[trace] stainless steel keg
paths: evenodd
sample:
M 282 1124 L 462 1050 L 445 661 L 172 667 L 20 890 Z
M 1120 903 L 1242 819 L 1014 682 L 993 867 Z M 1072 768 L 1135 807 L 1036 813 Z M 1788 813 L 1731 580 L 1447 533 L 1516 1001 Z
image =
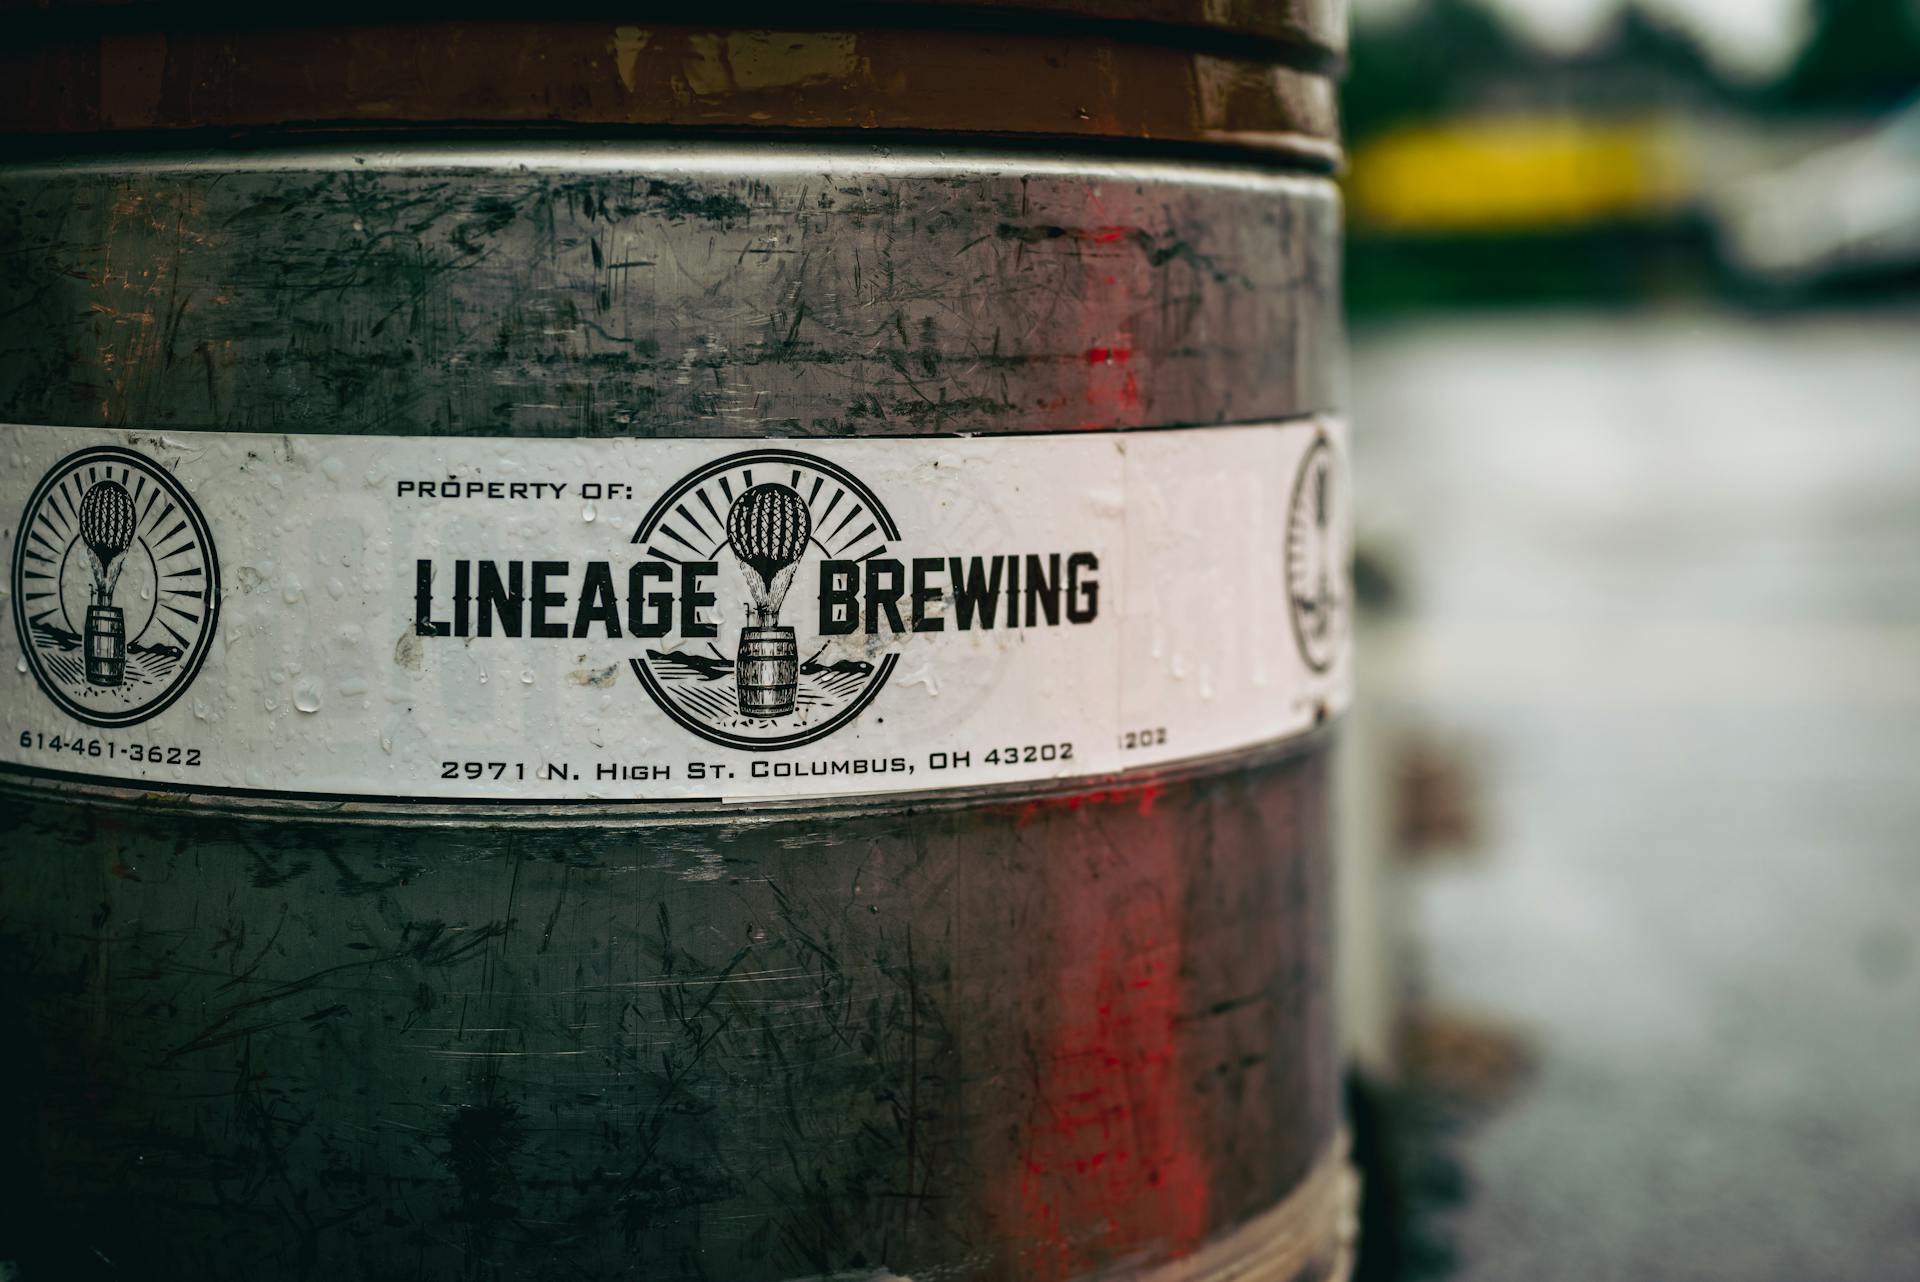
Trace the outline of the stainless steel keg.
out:
M 1341 49 L 1332 5 L 1023 0 L 937 6 L 828 6 L 806 17 L 723 3 L 704 14 L 456 24 L 429 10 L 276 20 L 164 5 L 15 12 L 1 61 L 0 508 L 13 626 L 0 631 L 0 1257 L 19 1279 L 1326 1279 L 1342 1272 L 1352 1192 L 1342 1152 L 1329 969 L 1327 744 L 1348 697 L 1349 527 L 1329 75 Z

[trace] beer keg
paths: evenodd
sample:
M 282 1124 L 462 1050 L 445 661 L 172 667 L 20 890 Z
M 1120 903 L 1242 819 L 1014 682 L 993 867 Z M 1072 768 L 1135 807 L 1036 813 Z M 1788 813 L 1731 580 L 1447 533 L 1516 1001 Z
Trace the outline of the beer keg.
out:
M 1342 1147 L 1330 976 L 1327 744 L 1349 695 L 1349 525 L 1331 79 L 1342 49 L 1334 0 L 982 0 L 938 5 L 632 7 L 459 22 L 428 6 L 261 15 L 164 3 L 7 10 L 1 52 L 0 513 L 12 617 L 0 657 L 0 1273 L 45 1279 L 1331 1279 L 1344 1270 L 1352 1191 Z

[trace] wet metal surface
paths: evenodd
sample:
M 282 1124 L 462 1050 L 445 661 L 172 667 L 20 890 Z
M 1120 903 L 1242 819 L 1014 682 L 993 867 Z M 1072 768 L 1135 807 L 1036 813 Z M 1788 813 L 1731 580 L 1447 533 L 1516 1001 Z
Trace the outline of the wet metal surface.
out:
M 10 269 L 0 275 L 0 419 L 16 422 L 218 430 L 454 435 L 827 436 L 1094 429 L 1271 421 L 1336 408 L 1340 373 L 1336 195 L 1330 182 L 1193 166 L 1082 164 L 874 149 L 547 145 L 514 149 L 393 149 L 15 168 L 0 174 L 0 237 Z
M 1485 838 L 1463 860 L 1431 861 L 1411 878 L 1425 999 L 1513 1029 L 1537 1057 L 1530 1084 L 1459 1143 L 1467 1200 L 1436 1215 L 1466 1279 L 1886 1279 L 1920 1277 L 1920 787 L 1920 314 L 1908 310 L 1760 320 L 1694 314 L 1456 320 L 1366 335 L 1355 351 L 1364 526 L 1401 550 L 1412 595 L 1408 614 L 1372 638 L 1381 660 L 1363 679 L 1407 717 L 1476 747 L 1487 793 Z
M 967 1279 L 1059 1279 L 1188 1250 L 1282 1201 L 1332 1143 L 1336 1089 L 1327 967 L 1324 753 L 1199 781 L 967 808 L 568 828 L 232 819 L 7 795 L 13 835 L 0 856 L 0 1036 L 5 1036 L 3 1233 L 26 1278 L 791 1278 L 874 1270 Z

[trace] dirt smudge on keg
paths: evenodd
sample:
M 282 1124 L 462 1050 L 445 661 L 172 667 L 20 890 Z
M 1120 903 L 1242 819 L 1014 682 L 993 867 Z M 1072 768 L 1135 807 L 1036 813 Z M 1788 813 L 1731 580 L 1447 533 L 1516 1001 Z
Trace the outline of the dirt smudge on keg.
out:
M 459 1186 L 460 1204 L 456 1218 L 480 1225 L 518 1212 L 519 1184 L 512 1162 L 525 1140 L 522 1111 L 510 1101 L 458 1107 L 446 1128 L 446 1150 L 443 1160 Z
M 1225 267 L 1212 256 L 1197 249 L 1185 238 L 1170 235 L 1162 236 L 1138 226 L 1073 227 L 1047 223 L 1025 224 L 1001 222 L 994 232 L 998 239 L 1027 247 L 1060 240 L 1080 252 L 1081 247 L 1130 246 L 1143 255 L 1148 266 L 1157 270 L 1177 262 L 1203 273 L 1217 283 L 1253 286 L 1244 276 Z M 980 243 L 978 239 L 967 246 Z
M 400 636 L 396 642 L 394 650 L 394 661 L 397 666 L 410 671 L 421 672 L 423 665 L 423 649 L 420 639 L 413 630 L 409 629 Z
M 261 849 L 254 843 L 245 843 L 243 847 L 254 868 L 251 884 L 256 889 L 274 889 L 296 880 L 311 870 L 313 866 L 310 860 L 291 859 L 281 862 L 273 853 Z
M 670 219 L 687 219 L 725 224 L 749 216 L 752 207 L 729 191 L 699 191 L 690 183 L 679 183 L 661 180 L 648 180 L 645 195 L 660 214 Z
M 612 687 L 617 679 L 619 666 L 617 663 L 597 668 L 578 668 L 568 672 L 567 681 L 586 688 L 601 689 Z

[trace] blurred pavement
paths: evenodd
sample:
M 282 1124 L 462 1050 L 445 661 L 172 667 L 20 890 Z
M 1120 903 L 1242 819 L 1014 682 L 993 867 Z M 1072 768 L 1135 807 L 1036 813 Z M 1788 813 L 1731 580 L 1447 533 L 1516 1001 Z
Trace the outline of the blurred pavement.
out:
M 1362 534 L 1396 563 L 1408 600 L 1369 637 L 1368 694 L 1395 717 L 1470 747 L 1486 793 L 1480 849 L 1417 866 L 1402 887 L 1424 1001 L 1508 1024 L 1531 1045 L 1538 1068 L 1510 1104 L 1457 1139 L 1470 1196 L 1440 1220 L 1465 1280 L 1920 1279 L 1920 309 L 1749 318 L 1711 312 L 1451 316 L 1356 334 L 1354 398 Z

